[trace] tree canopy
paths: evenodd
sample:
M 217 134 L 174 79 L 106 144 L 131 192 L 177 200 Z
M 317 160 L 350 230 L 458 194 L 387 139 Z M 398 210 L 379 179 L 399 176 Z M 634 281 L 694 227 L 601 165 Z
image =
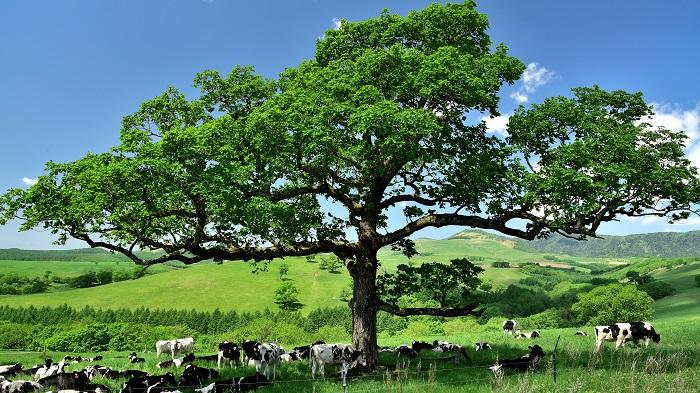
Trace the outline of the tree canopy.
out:
M 193 79 L 202 94 L 191 100 L 174 88 L 142 104 L 138 111 L 123 118 L 119 144 L 107 152 L 91 154 L 69 163 L 50 162 L 36 184 L 26 189 L 11 189 L 0 198 L 0 224 L 19 217 L 24 230 L 41 226 L 54 232 L 63 243 L 69 236 L 125 255 L 144 266 L 176 259 L 190 264 L 204 260 L 261 260 L 332 252 L 342 260 L 354 280 L 353 308 L 354 342 L 375 357 L 377 309 L 405 315 L 426 311 L 401 308 L 381 300 L 376 294 L 377 250 L 392 244 L 410 254 L 416 251 L 408 237 L 423 228 L 457 225 L 494 230 L 528 240 L 554 232 L 577 238 L 595 236 L 600 224 L 620 216 L 669 215 L 672 220 L 686 218 L 700 194 L 697 169 L 691 166 L 683 151 L 686 135 L 681 131 L 653 127 L 646 121 L 653 112 L 640 93 L 604 90 L 598 86 L 575 88 L 571 97 L 556 97 L 516 110 L 509 123 L 506 139 L 489 133 L 484 122 L 470 121 L 470 114 L 497 116 L 500 87 L 517 81 L 525 67 L 521 61 L 509 55 L 505 45 L 493 43 L 487 33 L 488 20 L 471 0 L 458 4 L 434 4 L 404 16 L 384 12 L 378 17 L 356 22 L 345 21 L 317 41 L 315 56 L 271 79 L 260 76 L 250 66 L 237 66 L 227 75 L 205 70 Z M 402 210 L 406 225 L 388 222 L 389 210 Z M 164 254 L 145 260 L 135 251 L 158 248 Z

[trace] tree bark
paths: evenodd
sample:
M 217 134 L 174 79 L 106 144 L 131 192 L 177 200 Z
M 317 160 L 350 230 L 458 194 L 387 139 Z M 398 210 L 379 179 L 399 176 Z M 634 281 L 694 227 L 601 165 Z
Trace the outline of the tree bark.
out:
M 350 304 L 352 313 L 353 327 L 353 346 L 358 349 L 362 350 L 367 359 L 367 368 L 371 370 L 378 366 L 377 335 L 377 327 L 376 323 L 377 309 L 376 275 L 377 271 L 377 265 L 376 252 L 371 253 L 363 253 L 357 256 L 353 265 L 350 269 L 350 273 L 353 279 L 353 298 Z

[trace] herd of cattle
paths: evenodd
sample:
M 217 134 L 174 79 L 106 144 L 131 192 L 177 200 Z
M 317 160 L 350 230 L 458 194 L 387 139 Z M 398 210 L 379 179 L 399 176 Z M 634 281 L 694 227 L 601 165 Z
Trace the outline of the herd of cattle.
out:
M 157 355 L 166 354 L 172 359 L 158 362 L 156 368 L 184 367 L 179 383 L 171 372 L 160 375 L 148 375 L 145 371 L 129 369 L 121 371 L 98 365 L 91 365 L 79 371 L 64 372 L 65 365 L 83 362 L 96 362 L 102 360 L 101 356 L 86 358 L 66 356 L 56 364 L 49 358 L 42 364 L 26 369 L 19 363 L 11 365 L 0 366 L 0 393 L 29 393 L 48 387 L 57 387 L 59 393 L 93 392 L 102 393 L 109 391 L 106 386 L 91 382 L 96 377 L 111 379 L 126 378 L 127 382 L 122 385 L 119 393 L 178 393 L 180 388 L 194 388 L 197 393 L 218 393 L 248 391 L 271 384 L 270 371 L 274 380 L 277 366 L 284 362 L 308 360 L 313 378 L 318 374 L 325 378 L 325 365 L 339 365 L 343 379 L 348 371 L 358 365 L 366 366 L 365 353 L 348 344 L 329 344 L 319 341 L 287 351 L 275 343 L 263 343 L 247 340 L 239 344 L 226 341 L 219 344 L 217 354 L 202 356 L 194 356 L 194 338 L 180 338 L 182 339 L 158 341 L 155 346 Z M 600 349 L 606 341 L 614 341 L 616 350 L 630 340 L 637 346 L 641 340 L 647 345 L 651 342 L 660 343 L 660 336 L 649 323 L 641 321 L 595 327 L 596 351 Z M 381 347 L 378 351 L 396 353 L 397 359 L 406 361 L 418 357 L 420 352 L 426 350 L 453 355 L 456 365 L 467 355 L 466 348 L 457 344 L 436 340 L 432 343 L 415 341 L 410 345 L 404 344 L 397 347 Z M 490 368 L 495 374 L 505 369 L 521 371 L 536 371 L 545 354 L 540 345 L 531 345 L 527 353 L 518 358 L 497 360 Z M 219 370 L 194 365 L 196 361 L 216 361 L 219 369 L 224 366 L 235 367 L 239 365 L 255 366 L 255 375 L 219 381 Z M 512 319 L 503 322 L 503 333 L 518 339 L 536 339 L 542 336 L 537 330 L 526 333 L 516 329 L 518 323 Z M 486 342 L 476 342 L 475 351 L 491 350 L 491 345 Z M 130 363 L 142 363 L 146 360 L 133 352 L 128 357 Z M 22 374 L 35 376 L 33 380 L 11 380 L 7 379 Z M 589 336 L 584 331 L 576 331 L 576 336 Z

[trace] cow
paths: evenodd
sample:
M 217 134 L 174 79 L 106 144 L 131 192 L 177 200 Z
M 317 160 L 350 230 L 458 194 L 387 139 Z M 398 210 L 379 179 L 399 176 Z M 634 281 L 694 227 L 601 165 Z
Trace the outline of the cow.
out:
M 319 344 L 311 347 L 310 356 L 309 356 L 311 367 L 312 379 L 314 379 L 318 370 L 322 378 L 325 378 L 325 364 L 341 364 L 341 376 L 344 379 L 348 371 L 359 364 L 363 366 L 367 366 L 366 357 L 362 350 L 357 350 L 349 344 Z
M 130 379 L 121 386 L 120 393 L 146 393 L 149 387 L 158 383 L 176 385 L 177 383 L 172 373 L 167 373 L 162 375 L 135 377 Z
M 84 386 L 90 383 L 87 372 L 81 371 L 75 371 L 68 373 L 62 373 L 42 378 L 37 381 L 42 387 L 51 386 L 57 386 L 63 389 L 69 389 L 84 390 Z
M 52 359 L 45 359 L 45 363 L 42 365 L 35 365 L 34 367 L 27 369 L 22 370 L 21 374 L 31 375 L 35 375 L 39 369 L 46 368 L 50 367 L 53 363 Z
M 500 372 L 504 369 L 510 369 L 523 372 L 526 371 L 537 371 L 540 362 L 545 355 L 545 353 L 539 345 L 528 346 L 529 352 L 519 358 L 507 360 L 498 360 L 494 366 L 488 367 L 496 374 Z
M 437 352 L 447 353 L 447 352 L 455 354 L 455 364 L 459 365 L 461 361 L 462 356 L 467 357 L 466 351 L 461 345 L 450 343 L 445 341 L 441 341 L 435 340 L 433 343 L 433 347 L 432 351 Z
M 176 339 L 172 345 L 172 353 L 171 351 L 172 358 L 178 356 L 180 352 L 194 352 L 194 340 L 191 336 L 187 338 L 182 338 Z
M 38 369 L 33 377 L 38 380 L 42 378 L 55 375 L 63 372 L 65 367 L 65 363 L 62 359 L 58 364 L 44 365 Z
M 540 332 L 536 330 L 532 332 L 523 333 L 518 330 L 516 330 L 514 334 L 515 339 L 532 339 L 541 337 L 541 336 Z
M 383 347 L 378 347 L 378 352 L 394 352 L 395 350 L 395 348 L 394 347 L 382 346 Z
M 596 335 L 596 345 L 595 350 L 598 351 L 606 341 L 616 341 L 615 349 L 617 350 L 627 342 L 632 341 L 635 345 L 639 345 L 639 340 L 644 340 L 646 347 L 651 340 L 655 343 L 660 343 L 660 336 L 655 330 L 652 325 L 647 322 L 641 321 L 627 323 L 618 323 L 607 326 L 596 326 L 594 330 Z
M 478 342 L 476 343 L 475 344 L 475 349 L 476 351 L 480 351 L 491 350 L 492 349 L 489 343 L 487 342 Z
M 185 368 L 182 374 L 180 382 L 180 387 L 187 387 L 200 386 L 204 381 L 215 378 L 219 378 L 219 372 L 214 369 L 200 367 L 192 364 L 188 364 Z
M 240 392 L 254 390 L 260 387 L 272 384 L 263 374 L 257 373 L 255 375 L 238 378 L 222 380 L 214 382 L 205 387 L 199 389 L 195 389 L 195 392 L 202 393 L 217 393 Z
M 513 334 L 517 323 L 515 320 L 507 320 L 503 322 L 502 327 L 504 335 L 509 334 Z
M 42 386 L 36 382 L 32 381 L 28 381 L 20 380 L 10 381 L 6 380 L 4 376 L 0 376 L 0 392 L 5 393 L 27 393 L 34 392 L 42 388 Z
M 255 341 L 250 340 L 246 340 L 241 343 L 241 348 L 243 351 L 243 361 L 244 365 L 249 365 L 249 360 L 253 359 L 258 356 L 257 353 L 257 347 L 262 343 Z
M 133 352 L 129 354 L 128 357 L 130 363 L 141 363 L 145 362 L 145 359 L 137 356 L 138 355 L 134 352 Z
M 182 358 L 175 358 L 171 360 L 163 361 L 157 363 L 155 367 L 159 368 L 180 367 L 184 364 L 192 363 L 195 359 L 195 355 L 193 353 L 189 353 Z
M 258 356 L 253 358 L 255 360 L 256 372 L 262 373 L 265 377 L 269 379 L 269 367 L 272 366 L 273 370 L 273 380 L 276 376 L 276 368 L 279 363 L 280 365 L 280 357 L 283 352 L 282 348 L 275 343 L 271 343 L 267 344 L 260 344 L 257 348 Z
M 589 335 L 586 332 L 582 331 L 578 330 L 580 331 L 575 332 L 574 335 L 577 336 L 581 336 L 586 337 Z
M 172 355 L 172 350 L 173 340 L 160 340 L 155 343 L 156 351 L 156 355 L 159 356 L 162 354 L 166 353 Z
M 298 355 L 301 359 L 308 359 L 310 351 L 310 348 L 314 345 L 325 344 L 325 341 L 321 340 L 318 340 L 313 343 L 309 345 L 299 346 L 293 348 L 293 351 L 296 351 Z
M 235 368 L 240 361 L 240 355 L 241 355 L 239 347 L 234 343 L 224 341 L 218 345 L 219 351 L 217 357 L 217 364 L 220 369 L 225 359 L 229 363 L 229 367 L 230 366 Z
M 395 350 L 398 354 L 399 357 L 416 358 L 419 354 L 409 346 L 405 344 L 403 344 L 396 347 Z
M 21 363 L 20 364 L 19 362 L 12 365 L 6 365 L 0 366 L 0 376 L 12 376 L 16 375 L 21 372 L 23 367 Z
M 302 360 L 302 353 L 296 350 L 292 350 L 292 351 L 280 355 L 280 360 L 285 363 Z
M 180 392 L 175 387 L 168 385 L 168 383 L 161 381 L 152 385 L 147 388 L 146 393 L 165 393 L 169 392 L 173 393 L 176 392 Z
M 422 350 L 431 350 L 435 347 L 431 344 L 426 342 L 413 341 L 411 347 L 414 351 L 418 352 Z

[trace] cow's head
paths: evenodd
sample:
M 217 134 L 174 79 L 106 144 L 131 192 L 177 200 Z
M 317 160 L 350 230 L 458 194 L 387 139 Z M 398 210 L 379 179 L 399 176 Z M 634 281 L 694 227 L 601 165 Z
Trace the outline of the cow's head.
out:
M 654 332 L 651 334 L 651 338 L 653 342 L 658 344 L 660 341 L 660 334 Z
M 183 357 L 183 362 L 193 362 L 195 360 L 195 356 L 194 353 L 189 353 Z
M 535 346 L 529 346 L 530 351 L 529 356 L 531 359 L 544 357 L 546 355 L 545 354 L 542 348 L 538 345 L 533 345 Z

